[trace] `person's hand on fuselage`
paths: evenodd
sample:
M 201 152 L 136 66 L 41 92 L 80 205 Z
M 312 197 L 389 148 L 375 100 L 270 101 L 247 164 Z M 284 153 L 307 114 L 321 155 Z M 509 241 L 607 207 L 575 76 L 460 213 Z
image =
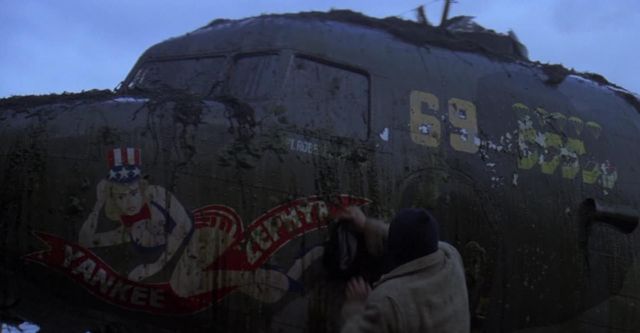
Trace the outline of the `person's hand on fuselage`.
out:
M 365 303 L 371 291 L 371 287 L 365 280 L 363 277 L 358 276 L 350 279 L 347 284 L 345 292 L 346 302 L 357 303 Z
M 363 232 L 366 221 L 366 216 L 360 207 L 356 206 L 350 206 L 343 209 L 337 214 L 336 218 L 339 222 L 343 223 L 347 223 L 352 229 L 358 232 Z

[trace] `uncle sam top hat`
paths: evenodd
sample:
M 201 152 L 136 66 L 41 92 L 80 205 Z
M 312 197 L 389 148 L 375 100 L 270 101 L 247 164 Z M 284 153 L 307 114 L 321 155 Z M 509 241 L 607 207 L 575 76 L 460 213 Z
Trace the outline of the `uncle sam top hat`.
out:
M 138 148 L 114 148 L 109 151 L 107 157 L 110 170 L 106 178 L 110 181 L 121 183 L 130 183 L 140 178 L 141 174 L 140 165 L 141 167 L 141 150 Z

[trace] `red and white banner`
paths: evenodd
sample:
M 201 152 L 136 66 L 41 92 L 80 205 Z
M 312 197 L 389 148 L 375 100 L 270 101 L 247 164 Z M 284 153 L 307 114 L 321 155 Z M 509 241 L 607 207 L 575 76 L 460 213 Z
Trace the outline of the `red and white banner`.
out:
M 361 206 L 367 204 L 370 200 L 344 195 L 340 195 L 327 202 L 316 196 L 299 199 L 277 206 L 256 219 L 244 231 L 239 216 L 231 208 L 219 205 L 204 206 L 193 213 L 196 226 L 215 226 L 226 232 L 233 232 L 235 241 L 207 269 L 215 270 L 252 271 L 262 266 L 273 254 L 290 241 L 304 234 L 327 226 L 329 222 L 343 207 L 354 205 Z M 177 296 L 169 283 L 144 283 L 131 281 L 125 276 L 117 272 L 89 249 L 51 234 L 40 232 L 34 232 L 35 236 L 47 245 L 49 249 L 25 255 L 25 259 L 56 269 L 88 290 L 94 295 L 110 303 L 127 309 L 167 315 L 190 314 L 199 311 L 220 300 L 238 288 L 234 286 L 217 289 L 197 295 L 186 297 Z
M 53 235 L 39 232 L 33 233 L 47 245 L 50 249 L 26 255 L 25 259 L 37 262 L 60 271 L 65 275 L 84 287 L 96 296 L 110 303 L 124 308 L 159 314 L 182 314 L 193 313 L 206 307 L 212 302 L 214 295 L 210 293 L 183 298 L 175 294 L 168 283 L 153 284 L 134 282 L 115 271 L 106 263 L 89 250 L 80 246 Z
M 211 269 L 248 270 L 254 270 L 261 266 L 280 248 L 293 239 L 303 234 L 326 226 L 332 217 L 345 207 L 350 206 L 361 206 L 369 203 L 369 200 L 345 195 L 341 195 L 328 202 L 317 196 L 298 199 L 276 207 L 270 210 L 252 222 L 243 233 L 245 237 L 237 238 L 227 251 L 211 265 Z

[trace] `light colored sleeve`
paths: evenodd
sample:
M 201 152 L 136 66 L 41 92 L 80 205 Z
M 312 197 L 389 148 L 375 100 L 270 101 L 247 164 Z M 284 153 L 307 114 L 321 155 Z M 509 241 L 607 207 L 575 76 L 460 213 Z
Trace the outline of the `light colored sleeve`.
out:
M 340 333 L 355 333 L 359 332 L 378 333 L 382 333 L 401 332 L 405 331 L 398 305 L 390 297 L 384 297 L 374 302 L 368 302 L 363 307 L 346 309 L 347 303 L 343 309 L 344 324 Z
M 376 256 L 381 256 L 386 250 L 386 244 L 388 235 L 389 225 L 379 220 L 367 218 L 364 228 L 363 232 L 367 249 L 370 254 Z
M 447 256 L 449 258 L 454 262 L 455 266 L 460 268 L 464 271 L 464 265 L 463 260 L 460 253 L 459 252 L 454 246 L 448 243 L 439 240 L 438 245 L 439 247 Z

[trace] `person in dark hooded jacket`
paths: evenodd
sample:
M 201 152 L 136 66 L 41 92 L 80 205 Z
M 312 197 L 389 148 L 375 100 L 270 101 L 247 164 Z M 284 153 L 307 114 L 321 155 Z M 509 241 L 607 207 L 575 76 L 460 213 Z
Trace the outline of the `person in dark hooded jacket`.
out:
M 386 251 L 392 257 L 393 268 L 376 282 L 373 291 L 365 280 L 359 277 L 349 280 L 346 290 L 346 300 L 342 310 L 343 321 L 342 332 L 470 332 L 470 317 L 464 271 L 461 256 L 453 246 L 439 241 L 437 221 L 424 209 L 404 209 L 398 212 L 390 224 L 366 217 L 359 207 L 348 207 L 339 218 L 348 221 L 356 231 L 363 233 L 368 252 L 374 255 L 381 255 Z

